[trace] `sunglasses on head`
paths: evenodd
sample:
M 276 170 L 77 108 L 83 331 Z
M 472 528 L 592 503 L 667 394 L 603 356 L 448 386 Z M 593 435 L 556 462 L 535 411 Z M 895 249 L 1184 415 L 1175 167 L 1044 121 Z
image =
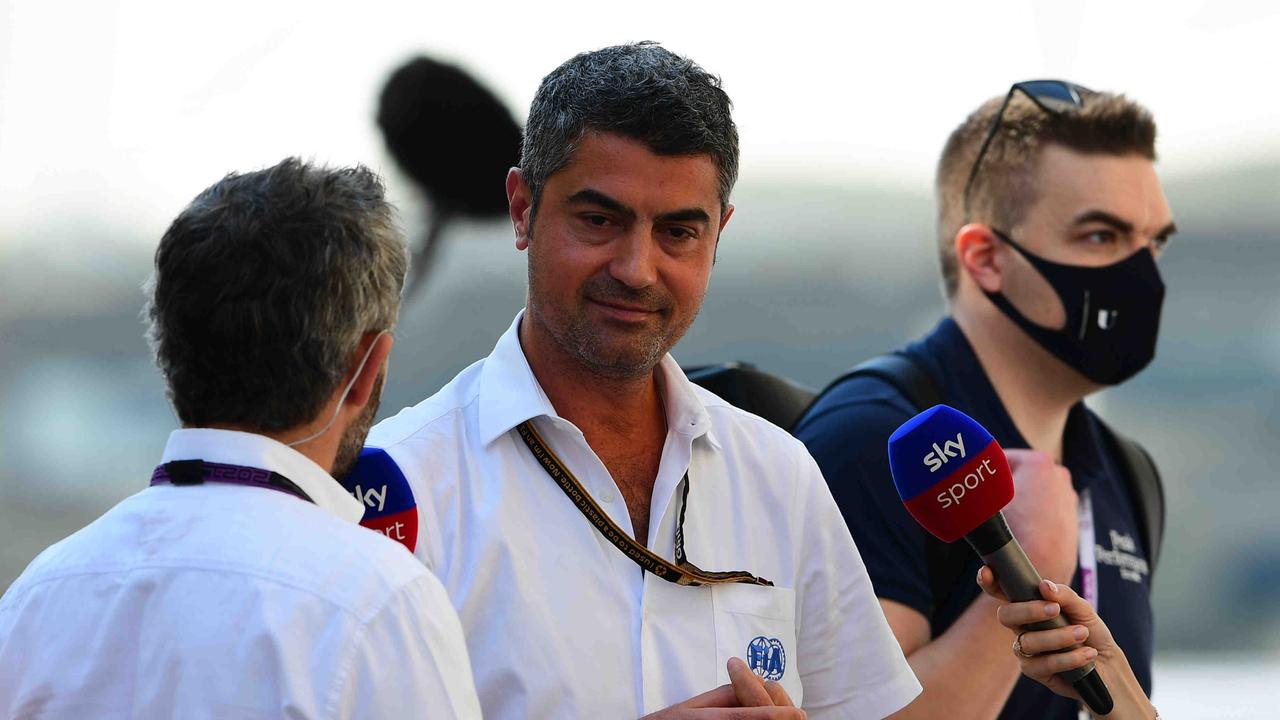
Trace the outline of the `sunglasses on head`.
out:
M 1013 84 L 994 118 L 976 157 L 968 177 L 964 191 L 963 200 L 966 222 L 969 218 L 971 190 L 988 149 L 1000 125 L 1003 115 L 1016 92 L 1021 92 L 1044 112 L 1054 115 L 1073 111 L 1084 106 L 1084 97 L 1093 92 L 1079 85 L 1061 80 L 1033 80 Z

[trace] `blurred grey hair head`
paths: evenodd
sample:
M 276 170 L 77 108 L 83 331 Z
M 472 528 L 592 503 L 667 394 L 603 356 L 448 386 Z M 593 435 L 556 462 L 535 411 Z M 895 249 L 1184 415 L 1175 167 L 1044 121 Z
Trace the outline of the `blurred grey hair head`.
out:
M 289 158 L 272 167 L 248 173 L 231 173 L 198 195 L 171 224 L 158 246 L 144 314 L 147 336 L 179 419 L 188 428 L 230 423 L 258 431 L 277 432 L 303 425 L 316 417 L 359 358 L 355 356 L 363 334 L 395 327 L 408 260 L 405 243 L 379 177 L 363 166 L 333 169 Z
M 532 193 L 534 213 L 547 179 L 568 164 L 581 138 L 589 130 L 619 134 L 642 142 L 657 155 L 710 155 L 717 168 L 719 200 L 724 213 L 737 178 L 739 162 L 738 132 L 731 116 L 731 102 L 718 79 L 691 61 L 648 41 L 582 53 L 568 60 L 544 78 L 531 105 L 522 146 L 521 171 Z

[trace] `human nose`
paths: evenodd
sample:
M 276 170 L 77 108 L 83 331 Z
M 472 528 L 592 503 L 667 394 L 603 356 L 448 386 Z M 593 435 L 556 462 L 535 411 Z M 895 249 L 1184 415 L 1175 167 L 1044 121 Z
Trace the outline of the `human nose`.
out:
M 610 273 L 615 279 L 629 287 L 638 289 L 651 286 L 657 282 L 657 270 L 654 244 L 648 233 L 637 227 L 625 236 L 618 239 L 615 246 L 616 252 L 610 264 Z

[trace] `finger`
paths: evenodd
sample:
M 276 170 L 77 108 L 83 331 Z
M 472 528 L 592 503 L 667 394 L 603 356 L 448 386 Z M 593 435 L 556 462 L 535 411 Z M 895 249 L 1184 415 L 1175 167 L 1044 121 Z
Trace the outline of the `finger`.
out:
M 1097 650 L 1087 646 L 1068 651 L 1038 655 L 1032 658 L 1020 658 L 1022 670 L 1025 674 L 1044 683 L 1054 674 L 1083 667 L 1096 658 Z
M 988 596 L 1006 603 L 1010 601 L 1001 588 L 997 584 L 994 571 L 985 565 L 979 568 L 977 579 L 979 585 Z
M 1085 641 L 1088 636 L 1088 629 L 1079 625 L 1065 627 L 1042 631 L 1026 632 L 1020 635 L 1020 646 L 1024 653 L 1035 655 L 1045 653 L 1052 653 L 1060 650 L 1069 649 Z
M 1075 618 L 1080 622 L 1086 621 L 1096 614 L 1092 606 L 1075 592 L 1070 586 L 1056 583 L 1047 579 L 1042 579 L 1039 590 L 1042 597 L 1049 601 L 1058 603 L 1062 607 L 1063 611 Z
M 714 714 L 708 715 L 708 719 L 721 720 L 807 720 L 807 714 L 802 710 L 795 708 L 763 707 L 744 707 L 721 710 L 706 711 Z
M 724 685 L 649 716 L 645 716 L 645 720 L 660 718 L 664 720 L 807 720 L 807 712 L 793 707 L 739 707 L 732 685 Z
M 767 707 L 773 705 L 773 701 L 763 684 L 763 680 L 753 673 L 742 659 L 735 657 L 731 657 L 727 664 L 728 673 L 733 687 L 736 693 L 738 704 L 744 707 Z
M 789 696 L 786 691 L 779 683 L 772 681 L 766 681 L 764 684 L 765 689 L 771 697 L 774 706 L 781 707 L 794 707 L 794 703 Z
M 1000 623 L 1009 629 L 1017 629 L 1024 625 L 1056 617 L 1060 612 L 1060 606 L 1055 602 L 1028 601 L 1002 605 L 997 608 L 997 617 Z
M 732 707 L 738 705 L 736 692 L 731 684 L 726 684 L 689 699 L 672 707 L 679 708 L 717 708 Z
M 1086 626 L 1089 631 L 1089 644 L 1097 649 L 1105 650 L 1114 646 L 1114 639 L 1108 627 L 1098 616 L 1093 606 L 1068 586 L 1045 581 L 1041 585 L 1040 591 L 1043 597 L 1059 604 L 1063 615 L 1072 623 Z
M 681 705 L 672 707 L 652 716 L 647 716 L 641 720 L 655 720 L 660 717 L 664 720 L 807 720 L 807 712 L 796 708 L 776 707 L 722 708 L 688 708 Z

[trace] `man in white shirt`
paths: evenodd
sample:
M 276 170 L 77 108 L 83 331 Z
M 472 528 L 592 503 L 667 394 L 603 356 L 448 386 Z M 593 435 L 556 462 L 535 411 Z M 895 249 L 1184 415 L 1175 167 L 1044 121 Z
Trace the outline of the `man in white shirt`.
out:
M 518 249 L 529 251 L 528 303 L 488 357 L 465 370 L 436 395 L 376 427 L 348 485 L 410 487 L 422 518 L 415 553 L 439 575 L 462 619 L 486 718 L 767 717 L 798 717 L 793 701 L 814 718 L 881 718 L 904 706 L 921 691 L 881 613 L 852 539 L 815 464 L 800 444 L 783 431 L 691 384 L 667 352 L 692 324 L 707 288 L 719 236 L 734 209 L 727 203 L 738 165 L 737 134 L 720 81 L 686 59 L 647 42 L 580 54 L 544 78 L 530 111 L 520 167 L 509 172 L 507 189 Z M 773 702 L 742 710 L 723 709 L 745 701 L 732 693 L 671 706 L 729 680 L 735 656 L 766 681 Z
M 0 716 L 7 718 L 480 718 L 460 624 L 440 583 L 397 543 L 357 525 L 364 508 L 331 477 L 353 463 L 376 409 L 408 259 L 379 178 L 365 168 L 327 169 L 290 159 L 266 170 L 228 176 L 199 195 L 170 226 L 157 250 L 147 314 L 150 338 L 183 429 L 173 431 L 149 487 L 38 556 L 0 600 Z

